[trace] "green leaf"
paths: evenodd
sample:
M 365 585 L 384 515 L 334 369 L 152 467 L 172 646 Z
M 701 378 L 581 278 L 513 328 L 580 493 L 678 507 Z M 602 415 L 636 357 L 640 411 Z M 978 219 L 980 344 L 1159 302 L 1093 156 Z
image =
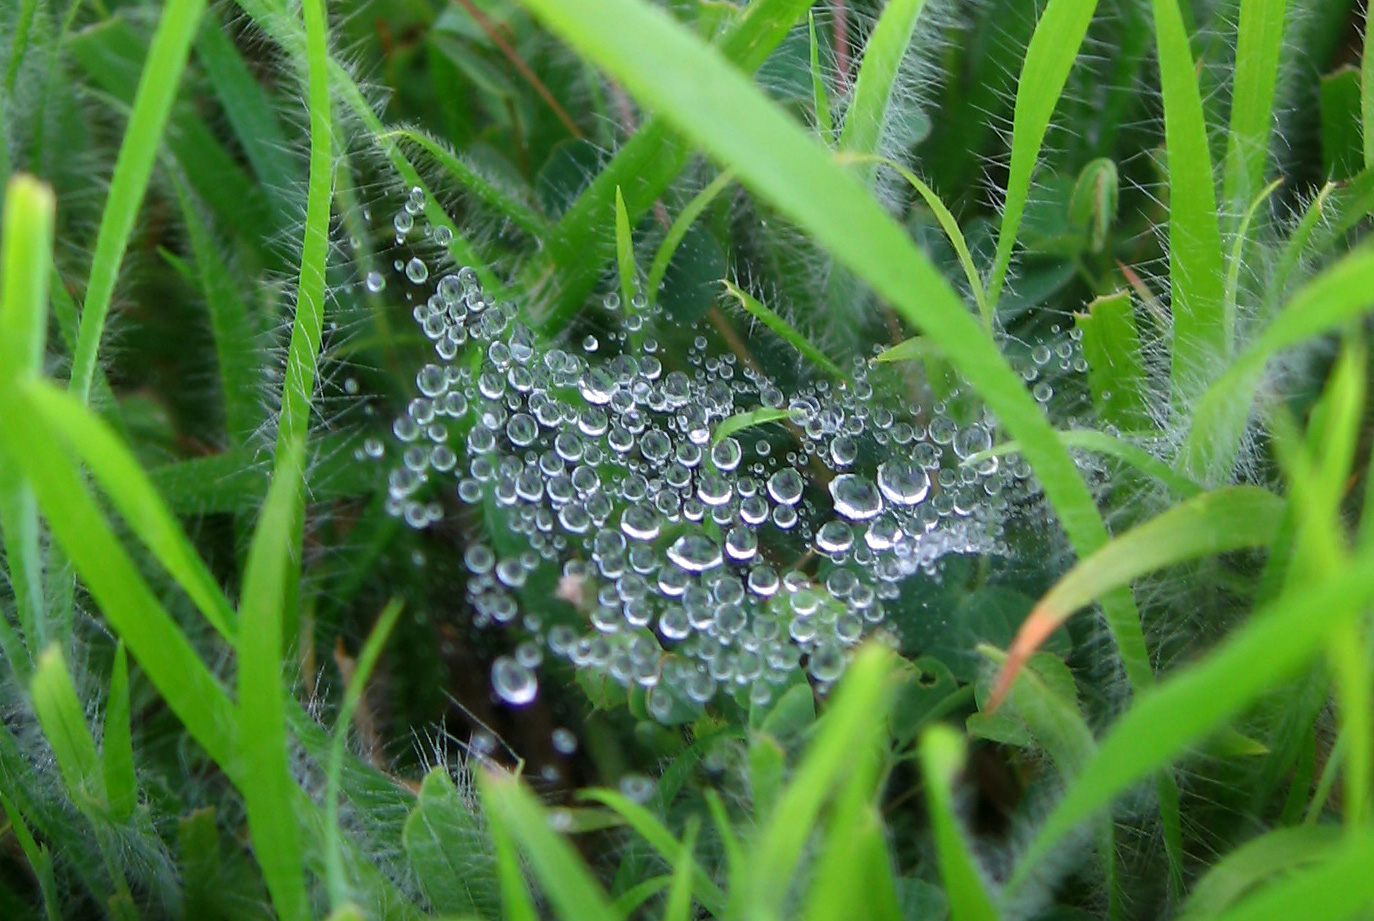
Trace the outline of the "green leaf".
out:
M 964 740 L 953 730 L 937 723 L 922 734 L 918 749 L 941 875 L 949 902 L 950 915 L 953 921 L 996 921 L 998 914 L 983 882 L 982 875 L 955 814 L 953 782 L 963 767 L 965 756 Z
M 1083 167 L 1075 184 L 1069 202 L 1069 219 L 1074 226 L 1085 229 L 1088 235 L 1088 250 L 1093 253 L 1101 253 L 1105 247 L 1112 226 L 1115 222 L 1119 198 L 1119 177 L 1116 163 L 1108 158 L 1099 158 L 1090 162 Z
M 747 429 L 773 422 L 793 419 L 797 413 L 790 409 L 762 407 L 758 409 L 734 414 L 723 421 L 717 426 L 712 438 L 712 445 L 716 444 L 726 438 Z
M 105 789 L 111 816 L 116 822 L 126 822 L 133 814 L 138 802 L 138 788 L 135 770 L 132 738 L 128 664 L 125 646 L 122 640 L 117 643 L 109 682 L 101 750 Z
M 1219 859 L 1194 886 L 1180 914 L 1180 921 L 1201 921 L 1215 917 L 1252 891 L 1264 886 L 1277 876 L 1301 867 L 1326 860 L 1341 840 L 1339 827 L 1327 825 L 1316 825 L 1275 829 L 1252 839 Z
M 842 150 L 868 154 L 876 153 L 888 110 L 894 95 L 899 68 L 914 33 L 918 17 L 926 0 L 892 0 L 886 4 L 866 43 L 851 99 L 846 111 L 838 146 Z
M 1261 189 L 1268 160 L 1270 135 L 1273 129 L 1273 108 L 1284 29 L 1286 0 L 1244 0 L 1240 4 L 1229 129 L 1227 139 L 1223 200 L 1229 210 L 1251 200 Z
M 836 379 L 843 380 L 847 377 L 839 367 L 803 335 L 772 310 L 727 279 L 722 279 L 722 283 L 729 294 L 737 299 L 745 311 L 761 321 L 770 329 L 799 351 L 805 357 L 822 370 Z
M 119 270 L 190 51 L 207 0 L 169 0 L 164 7 L 143 68 L 100 221 L 72 367 L 72 389 L 84 403 L 89 397 L 97 354 Z
M 1089 367 L 1088 378 L 1094 404 L 1101 419 L 1124 431 L 1137 431 L 1151 427 L 1144 394 L 1147 383 L 1130 291 L 1122 290 L 1095 299 L 1087 305 L 1087 312 L 1074 315 L 1075 324 L 1082 332 L 1082 348 Z
M 1329 180 L 1344 181 L 1359 172 L 1363 151 L 1360 133 L 1361 75 L 1352 65 L 1321 77 L 1319 98 L 1320 118 L 1321 161 L 1323 173 Z
M 1347 918 L 1365 917 L 1374 900 L 1374 881 L 1367 869 L 1374 861 L 1374 834 L 1362 828 L 1345 837 L 1326 858 L 1315 865 L 1286 874 L 1230 910 L 1211 916 L 1218 921 L 1263 921 L 1274 918 L 1298 917 L 1316 908 L 1324 918 L 1340 921 Z
M 628 312 L 631 308 L 631 300 L 637 288 L 637 270 L 635 265 L 633 241 L 631 235 L 630 224 L 623 197 L 619 186 L 616 187 L 615 216 L 617 263 L 622 303 L 622 309 Z
M 809 10 L 808 15 L 810 66 L 813 94 L 813 107 L 819 135 L 826 144 L 832 144 L 834 140 L 834 128 L 828 89 L 820 66 L 818 45 L 814 20 L 814 12 Z
M 725 170 L 716 176 L 711 182 L 692 198 L 673 222 L 656 252 L 647 277 L 646 292 L 653 302 L 658 300 L 663 280 L 673 258 L 689 229 L 705 209 L 735 178 L 731 171 Z
M 492 856 L 489 845 L 471 805 L 465 801 L 444 768 L 435 768 L 425 776 L 415 805 L 405 822 L 402 840 L 409 861 L 428 900 L 438 912 L 473 913 L 488 917 L 497 916 L 500 898 L 496 881 L 492 875 Z
M 54 755 L 72 801 L 83 812 L 93 817 L 100 815 L 107 806 L 101 761 L 94 738 L 86 722 L 84 709 L 60 652 L 57 648 L 51 647 L 40 654 L 29 688 L 29 694 L 37 717 Z
M 1011 162 L 994 264 L 987 288 L 987 300 L 993 310 L 997 305 L 1010 264 L 1033 175 L 1047 128 L 1096 8 L 1096 0 L 1050 0 L 1037 24 L 1026 52 L 1018 81 L 1012 129 Z
M 47 847 L 36 842 L 23 816 L 8 796 L 0 790 L 0 803 L 9 822 L 10 830 L 14 835 L 38 882 L 48 921 L 60 921 L 63 915 L 54 872 L 51 853 Z
M 1186 30 L 1177 0 L 1152 0 L 1163 97 L 1167 164 L 1169 180 L 1169 260 L 1173 325 L 1171 382 L 1184 407 L 1218 377 L 1235 338 L 1234 315 L 1225 311 L 1223 284 L 1224 267 L 1213 174 L 1203 106 Z

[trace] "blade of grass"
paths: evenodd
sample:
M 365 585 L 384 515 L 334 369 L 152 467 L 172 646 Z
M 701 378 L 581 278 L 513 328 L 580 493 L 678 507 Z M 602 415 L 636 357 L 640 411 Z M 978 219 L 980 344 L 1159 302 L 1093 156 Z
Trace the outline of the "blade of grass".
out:
M 237 685 L 237 742 L 235 753 L 253 849 L 278 916 L 288 921 L 310 917 L 300 830 L 294 807 L 295 786 L 290 773 L 282 682 L 283 669 L 282 642 L 283 601 L 287 594 L 285 581 L 293 576 L 289 558 L 292 552 L 293 526 L 300 502 L 302 449 L 293 445 L 282 455 L 248 551 L 240 609 Z
M 138 802 L 138 787 L 134 764 L 127 652 L 121 639 L 116 646 L 109 682 L 101 750 L 101 757 L 106 795 L 111 817 L 117 822 L 126 822 L 133 814 Z
M 35 713 L 52 750 L 62 778 L 73 802 L 83 813 L 94 818 L 100 816 L 106 808 L 105 791 L 101 761 L 94 738 L 85 719 L 85 712 L 60 651 L 53 646 L 41 653 L 29 687 L 29 693 Z
M 719 194 L 735 180 L 732 170 L 724 170 L 691 200 L 673 222 L 655 254 L 646 280 L 646 294 L 655 301 L 672 258 L 687 232 L 700 215 Z
M 349 901 L 349 889 L 344 867 L 343 835 L 339 823 L 339 800 L 345 748 L 349 726 L 374 668 L 403 608 L 402 599 L 393 599 L 382 612 L 358 656 L 336 718 L 327 773 L 325 808 L 328 838 L 325 844 L 328 887 L 332 904 L 338 909 Z
M 1243 0 L 1240 5 L 1230 117 L 1226 151 L 1223 200 L 1230 209 L 1251 200 L 1263 185 L 1273 121 L 1273 107 L 1283 37 L 1286 0 Z
M 19 0 L 9 52 L 3 87 L 3 99 L 8 104 L 13 95 L 19 71 L 27 49 L 33 20 L 38 7 L 38 0 Z M 3 180 L 8 181 L 8 174 Z
M 1180 468 L 1204 480 L 1215 480 L 1225 475 L 1233 464 L 1266 363 L 1280 351 L 1329 330 L 1364 312 L 1374 301 L 1374 250 L 1366 247 L 1355 250 L 1302 287 L 1257 338 L 1234 361 L 1197 401 L 1186 441 L 1180 456 Z
M 132 110 L 119 151 L 99 227 L 72 365 L 71 388 L 83 402 L 88 400 L 98 352 L 118 273 L 147 184 L 159 145 L 207 0 L 170 0 L 163 9 L 136 92 Z
M 1215 917 L 1245 896 L 1248 891 L 1260 887 L 1276 876 L 1298 867 L 1325 860 L 1340 840 L 1339 828 L 1329 826 L 1304 826 L 1276 829 L 1256 837 L 1227 854 L 1210 867 L 1194 887 L 1180 914 L 1180 921 L 1201 921 Z
M 1094 404 L 1100 417 L 1123 431 L 1139 431 L 1150 427 L 1145 395 L 1146 377 L 1130 291 L 1123 289 L 1109 295 L 1099 296 L 1087 305 L 1086 313 L 1075 313 L 1074 322 L 1082 332 L 1082 351 L 1088 363 L 1088 378 Z
M 1096 9 L 1096 0 L 1050 0 L 1038 22 L 1026 51 L 1018 81 L 1013 120 L 1010 169 L 998 235 L 996 255 L 987 288 L 987 302 L 995 312 L 1010 264 L 1033 175 L 1049 123 Z
M 620 187 L 617 185 L 615 200 L 615 224 L 618 277 L 622 303 L 622 310 L 631 311 L 631 303 L 637 284 L 637 270 L 635 265 L 634 248 L 629 219 Z
M 1166 158 L 1169 181 L 1169 258 L 1173 323 L 1171 380 L 1176 396 L 1186 404 L 1216 378 L 1230 354 L 1235 332 L 1233 314 L 1225 311 L 1223 252 L 1217 215 L 1216 196 L 1204 111 L 1188 36 L 1177 0 L 1153 0 L 1154 22 L 1164 109 Z
M 1084 770 L 1043 824 L 1008 884 L 1008 891 L 1015 891 L 1067 833 L 1129 787 L 1183 753 L 1307 663 L 1317 654 L 1335 627 L 1349 618 L 1374 595 L 1374 553 L 1367 549 L 1357 559 L 1320 584 L 1298 586 L 1263 608 L 1202 660 L 1179 670 L 1170 680 L 1139 695 L 1131 709 L 1115 723 Z
M 672 863 L 673 867 L 672 879 L 662 917 L 666 921 L 693 921 L 692 909 L 693 876 L 697 874 L 694 853 L 699 826 L 699 819 L 694 816 L 689 819 L 683 840 Z
M 1371 35 L 1374 31 L 1366 11 L 1360 68 L 1362 145 L 1364 166 L 1367 171 L 1374 167 L 1374 54 L 1370 54 L 1372 45 Z
M 23 816 L 4 791 L 0 789 L 0 804 L 9 822 L 10 827 L 38 882 L 47 921 L 60 921 L 63 917 L 50 850 L 45 846 L 37 843 Z
M 813 104 L 818 133 L 823 142 L 829 145 L 834 144 L 834 126 L 828 90 L 819 62 L 819 49 L 814 20 L 814 11 L 808 9 L 809 50 L 810 54 L 809 63 L 813 94 Z
M 421 148 L 446 170 L 465 188 L 486 204 L 494 208 L 536 239 L 542 240 L 549 234 L 550 228 L 546 220 L 502 189 L 488 180 L 467 164 L 447 146 L 420 130 L 399 128 L 386 132 L 383 139 L 397 138 L 405 140 Z
M 988 709 L 995 709 L 1028 657 L 1071 615 L 1099 595 L 1157 569 L 1236 549 L 1268 546 L 1276 536 L 1283 509 L 1283 500 L 1259 487 L 1237 486 L 1206 493 L 1186 500 L 1116 538 L 1073 567 L 1037 603 L 1020 628 L 1009 651 L 1008 660 L 998 675 Z
M 45 308 L 48 296 L 56 203 L 51 189 L 30 176 L 18 175 L 9 181 L 5 190 L 3 218 L 3 251 L 0 256 L 4 279 L 0 280 L 0 374 L 7 382 L 31 380 L 41 374 L 46 335 Z M 5 656 L 22 680 L 27 677 L 33 651 L 42 648 L 46 641 L 46 611 L 43 593 L 43 564 L 36 499 L 30 486 L 25 483 L 13 463 L 0 458 L 0 530 L 3 534 L 6 565 L 26 649 L 5 621 L 0 640 Z
M 838 143 L 841 150 L 870 155 L 877 151 L 887 112 L 895 91 L 899 67 L 914 34 L 917 21 L 926 0 L 892 0 L 885 5 L 867 41 Z
M 1349 835 L 1316 865 L 1286 874 L 1229 910 L 1212 916 L 1217 921 L 1263 921 L 1274 918 L 1300 916 L 1316 908 L 1323 918 L 1333 921 L 1366 916 L 1369 907 L 1374 904 L 1374 875 L 1369 874 L 1368 867 L 1374 863 L 1374 834 L 1366 828 Z
M 907 168 L 889 158 L 872 155 L 862 155 L 845 152 L 838 154 L 836 158 L 839 162 L 871 162 L 880 163 L 900 174 L 920 196 L 932 212 L 954 248 L 977 306 L 987 328 L 991 330 L 992 312 L 985 293 L 981 277 L 975 265 L 963 234 L 955 218 L 936 193 L 923 181 Z M 893 360 L 879 356 L 877 360 Z
M 499 825 L 518 841 L 556 914 L 565 921 L 615 921 L 616 915 L 604 893 L 575 849 L 552 830 L 542 806 L 515 779 L 484 773 L 480 778 L 479 787 L 492 827 Z
M 1115 436 L 1093 430 L 1076 429 L 1059 432 L 1061 441 L 1067 447 L 1113 457 L 1167 486 L 1180 497 L 1191 497 L 1204 492 L 1199 485 L 1178 473 L 1143 448 Z M 1021 449 L 1019 442 L 1009 441 L 965 458 L 961 465 L 976 465 L 987 458 L 1019 453 Z
M 489 821 L 490 833 L 495 849 L 501 894 L 503 917 L 506 921 L 538 921 L 539 915 L 534 905 L 532 896 L 528 889 L 515 844 L 505 822 L 498 819 Z
M 776 313 L 727 279 L 723 279 L 722 283 L 730 295 L 737 299 L 745 311 L 757 319 L 795 348 L 805 357 L 829 375 L 843 381 L 848 377 L 833 361 Z
M 927 805 L 930 812 L 941 877 L 949 900 L 950 916 L 955 921 L 995 921 L 999 916 L 987 891 L 980 871 L 955 815 L 953 785 L 964 764 L 965 756 L 964 740 L 953 729 L 937 723 L 924 731 L 918 747 Z
M 1246 243 L 1250 241 L 1249 229 L 1258 210 L 1282 183 L 1282 176 L 1261 190 L 1250 204 L 1243 216 L 1233 239 L 1228 263 L 1224 288 L 1225 308 L 1229 315 L 1234 315 L 1237 305 L 1240 273 L 1243 265 L 1244 250 Z

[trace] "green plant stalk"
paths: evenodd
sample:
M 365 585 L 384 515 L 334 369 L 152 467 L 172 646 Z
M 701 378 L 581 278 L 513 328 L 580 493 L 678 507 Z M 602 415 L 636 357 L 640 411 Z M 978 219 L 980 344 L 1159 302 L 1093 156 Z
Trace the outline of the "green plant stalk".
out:
M 674 254 L 687 232 L 701 214 L 720 193 L 734 181 L 735 177 L 732 171 L 724 170 L 691 199 L 671 225 L 655 254 L 648 273 L 646 284 L 646 294 L 652 302 L 656 302 L 659 291 Z
M 1131 296 L 1127 289 L 1114 294 L 1100 296 L 1087 305 L 1087 312 L 1074 315 L 1075 324 L 1082 332 L 1082 349 L 1089 366 L 1089 382 L 1094 404 L 1100 417 L 1125 432 L 1140 431 L 1151 428 L 1144 392 L 1147 383 Z
M 305 66 L 310 126 L 310 150 L 307 207 L 293 326 L 288 351 L 274 459 L 276 476 L 285 472 L 298 478 L 305 477 L 303 464 L 323 330 L 326 261 L 328 252 L 328 230 L 332 193 L 332 122 L 327 43 L 327 23 L 323 0 L 305 0 L 302 7 L 307 39 Z M 305 489 L 292 490 L 292 507 L 287 523 L 291 536 L 287 546 L 287 575 L 281 584 L 285 592 L 281 641 L 290 645 L 295 639 L 305 512 Z M 288 464 L 286 458 L 296 456 L 300 462 Z
M 139 82 L 126 131 L 118 154 L 98 232 L 72 365 L 71 388 L 81 401 L 88 401 L 100 344 L 120 267 L 145 192 L 160 143 L 207 0 L 168 0 L 156 29 Z
M 1273 106 L 1284 27 L 1286 0 L 1244 0 L 1240 4 L 1235 67 L 1223 186 L 1223 201 L 1228 209 L 1235 208 L 1254 197 L 1263 185 L 1273 119 Z
M 1371 39 L 1374 30 L 1367 9 L 1366 14 L 1360 69 L 1362 146 L 1364 167 L 1367 171 L 1374 167 L 1374 52 L 1374 43 Z
M 953 921 L 995 921 L 999 916 L 985 887 L 974 857 L 964 837 L 954 810 L 953 784 L 964 763 L 964 740 L 954 731 L 940 723 L 927 729 L 920 740 L 918 753 L 921 764 L 927 803 L 933 828 L 941 875 L 950 905 L 950 914 Z
M 886 115 L 896 88 L 896 82 L 901 62 L 912 39 L 920 12 L 926 0 L 893 0 L 883 7 L 882 12 L 867 41 L 838 143 L 839 149 L 860 154 L 872 154 L 877 152 Z
M 805 357 L 830 376 L 838 380 L 844 380 L 848 377 L 838 365 L 775 312 L 726 278 L 721 281 L 729 294 L 739 301 L 742 308 L 795 348 Z
M 814 12 L 809 10 L 808 17 L 810 67 L 813 95 L 813 104 L 818 133 L 823 142 L 829 145 L 834 143 L 834 131 L 832 111 L 829 100 L 829 93 L 819 60 L 819 50 L 814 21 Z

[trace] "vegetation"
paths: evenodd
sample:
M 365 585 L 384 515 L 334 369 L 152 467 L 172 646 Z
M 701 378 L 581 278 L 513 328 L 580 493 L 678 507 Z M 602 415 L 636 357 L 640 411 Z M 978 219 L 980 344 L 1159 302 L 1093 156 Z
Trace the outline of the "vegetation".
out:
M 0 916 L 14 918 L 866 919 L 1368 917 L 1374 910 L 1374 510 L 1370 510 L 1369 313 L 1374 304 L 1374 61 L 1365 60 L 1365 11 L 1349 0 L 588 0 L 18 1 L 0 6 L 0 537 Z

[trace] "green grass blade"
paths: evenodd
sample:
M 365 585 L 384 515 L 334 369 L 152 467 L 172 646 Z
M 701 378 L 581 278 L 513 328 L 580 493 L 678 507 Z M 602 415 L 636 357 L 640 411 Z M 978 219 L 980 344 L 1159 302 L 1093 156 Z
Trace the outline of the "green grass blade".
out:
M 38 882 L 44 905 L 47 921 L 61 921 L 63 915 L 49 848 L 37 843 L 22 814 L 4 791 L 0 789 L 0 803 L 14 835 Z
M 339 799 L 346 741 L 349 726 L 374 668 L 403 608 L 403 601 L 394 598 L 382 612 L 357 658 L 336 718 L 328 765 L 325 803 L 328 839 L 325 843 L 328 887 L 332 904 L 338 909 L 349 900 L 348 882 L 345 874 L 343 838 L 339 822 Z
M 1275 876 L 1312 863 L 1325 860 L 1340 840 L 1338 827 L 1327 825 L 1279 828 L 1256 837 L 1227 854 L 1210 867 L 1194 887 L 1180 914 L 1181 921 L 1201 921 L 1215 917 L 1252 890 L 1261 887 Z
M 521 787 L 517 780 L 486 773 L 481 776 L 479 785 L 490 822 L 518 841 L 556 914 L 565 921 L 616 921 L 616 915 L 604 893 L 577 851 L 550 827 L 546 814 L 535 798 Z
M 100 756 L 93 736 L 85 718 L 85 712 L 60 651 L 53 646 L 40 654 L 29 688 L 29 693 L 35 713 L 52 750 L 63 780 L 75 805 L 88 815 L 99 815 L 106 807 L 104 782 Z
M 1234 315 L 1237 305 L 1239 290 L 1239 283 L 1246 243 L 1250 240 L 1249 229 L 1258 210 L 1282 182 L 1281 178 L 1271 183 L 1260 192 L 1250 204 L 1242 218 L 1233 240 L 1227 268 L 1224 290 L 1225 309 L 1229 315 Z
M 993 708 L 1007 690 L 1015 675 L 1032 653 L 1072 614 L 1105 592 L 1127 585 L 1140 576 L 1168 566 L 1237 549 L 1268 546 L 1275 539 L 1285 502 L 1265 489 L 1239 485 L 1207 493 L 1186 500 L 1116 538 L 1073 567 L 1037 603 L 1018 632 L 993 693 Z
M 1297 671 L 1314 657 L 1335 628 L 1347 620 L 1374 595 L 1374 554 L 1367 552 L 1321 584 L 1298 586 L 1261 610 L 1201 661 L 1179 670 L 1169 681 L 1140 694 L 1131 709 L 1117 721 L 1099 746 L 1096 754 L 1044 823 L 1009 883 L 1008 890 L 1015 890 L 1066 834 L 1135 783 L 1154 772 L 1241 713 L 1250 704 Z
M 32 177 L 21 175 L 10 180 L 5 189 L 0 289 L 0 375 L 8 381 L 31 380 L 41 374 L 46 335 L 46 308 L 53 242 L 55 202 L 52 190 Z M 38 511 L 32 489 L 24 482 L 13 464 L 0 458 L 0 530 L 3 534 L 7 574 L 14 594 L 18 617 L 28 648 L 23 648 L 6 621 L 0 635 L 2 651 L 21 679 L 27 676 L 33 650 L 42 649 L 47 635 Z
M 1121 290 L 1112 294 L 1100 296 L 1088 304 L 1085 313 L 1074 314 L 1075 325 L 1082 331 L 1082 350 L 1088 364 L 1088 378 L 1094 404 L 1101 419 L 1128 433 L 1148 429 L 1151 423 L 1146 404 L 1145 390 L 1147 383 L 1132 299 L 1129 290 Z
M 235 754 L 239 767 L 239 787 L 243 794 L 254 851 L 279 918 L 292 921 L 309 917 L 300 827 L 294 809 L 295 786 L 289 770 L 284 705 L 282 640 L 283 600 L 286 596 L 285 581 L 292 577 L 289 561 L 295 516 L 300 503 L 302 450 L 293 446 L 281 457 L 248 553 L 241 599 L 238 643 L 237 706 L 238 730 Z
M 1368 170 L 1374 167 L 1374 54 L 1370 53 L 1372 44 L 1371 35 L 1374 31 L 1366 13 L 1360 69 L 1362 147 L 1364 167 Z
M 582 798 L 601 803 L 615 812 L 665 859 L 679 867 L 678 861 L 685 861 L 691 872 L 692 887 L 703 906 L 718 917 L 723 910 L 726 900 L 725 895 L 704 870 L 697 866 L 689 851 L 683 856 L 682 846 L 663 823 L 651 811 L 618 792 L 606 789 L 589 789 L 581 794 Z
M 692 904 L 693 878 L 696 874 L 696 863 L 694 857 L 694 852 L 699 826 L 699 820 L 693 816 L 689 821 L 684 837 L 675 857 L 672 861 L 673 867 L 672 879 L 663 914 L 664 921 L 693 921 Z
M 202 0 L 169 0 L 162 12 L 140 80 L 111 181 L 98 232 L 72 367 L 71 388 L 84 403 L 89 397 L 97 356 L 118 273 L 149 179 L 161 139 L 206 2 Z
M 8 105 L 12 99 L 19 71 L 28 46 L 31 28 L 38 5 L 37 0 L 20 0 L 14 25 L 14 33 L 11 40 L 3 87 L 3 101 Z M 9 176 L 1 177 L 7 182 Z
M 1374 249 L 1362 248 L 1351 253 L 1306 284 L 1288 302 L 1267 328 L 1245 349 L 1197 402 L 1181 458 L 1181 468 L 1200 478 L 1214 481 L 1224 476 L 1234 461 L 1267 360 L 1286 348 L 1334 328 L 1367 310 L 1374 302 Z
M 656 116 L 647 120 L 563 215 L 543 251 L 544 258 L 532 266 L 530 286 L 556 285 L 541 324 L 549 333 L 558 330 L 580 308 L 614 252 L 614 237 L 604 232 L 605 217 L 612 209 L 616 186 L 625 188 L 627 210 L 632 220 L 640 219 L 690 161 L 692 150 L 672 133 L 669 120 Z M 757 71 L 814 0 L 760 0 L 749 5 L 718 42 L 719 54 L 745 75 Z
M 539 915 L 527 886 L 515 844 L 505 822 L 499 819 L 489 820 L 490 833 L 496 854 L 497 870 L 501 892 L 502 909 L 504 921 L 538 921 Z
M 397 138 L 405 140 L 424 150 L 465 188 L 486 204 L 492 207 L 537 239 L 543 240 L 551 231 L 546 220 L 528 207 L 482 176 L 445 145 L 419 130 L 407 129 L 396 129 L 383 135 L 384 139 Z
M 256 329 L 244 298 L 242 285 L 233 277 L 222 255 L 222 249 L 181 180 L 174 172 L 173 185 L 190 242 L 214 340 L 229 444 L 244 444 L 257 429 L 264 415 L 257 385 L 261 378 L 261 360 Z
M 1367 871 L 1374 862 L 1374 834 L 1367 829 L 1361 829 L 1345 838 L 1326 858 L 1315 865 L 1286 874 L 1228 911 L 1212 916 L 1217 921 L 1264 921 L 1275 918 L 1303 916 L 1317 910 L 1322 918 L 1334 921 L 1367 917 L 1370 906 L 1374 904 L 1374 876 Z
M 101 750 L 105 789 L 111 816 L 116 822 L 126 822 L 133 814 L 138 802 L 138 789 L 134 761 L 127 652 L 122 640 L 117 643 L 109 682 Z
M 1180 474 L 1141 447 L 1117 437 L 1095 430 L 1077 429 L 1059 432 L 1061 440 L 1066 447 L 1097 453 L 1115 458 L 1169 487 L 1177 495 L 1185 498 L 1204 492 L 1201 486 Z M 1009 441 L 968 457 L 961 464 L 974 465 L 989 457 L 1019 453 L 1021 449 L 1019 442 Z
M 919 195 L 932 212 L 954 248 L 977 306 L 987 328 L 991 329 L 992 314 L 981 279 L 964 236 L 955 218 L 934 190 L 907 168 L 889 158 L 842 153 L 836 156 L 840 162 L 856 161 L 881 163 L 900 174 Z M 880 356 L 877 360 L 894 360 Z
M 818 722 L 807 751 L 778 800 L 771 817 L 756 840 L 752 864 L 752 882 L 745 897 L 752 906 L 750 917 L 775 917 L 781 909 L 791 879 L 823 806 L 840 780 L 855 766 L 856 754 L 877 745 L 884 728 L 875 715 L 886 712 L 890 689 L 890 654 L 874 644 L 864 649 L 850 664 L 823 719 Z
M 827 85 L 819 62 L 819 47 L 816 35 L 813 10 L 808 12 L 809 48 L 810 56 L 809 60 L 813 94 L 813 104 L 818 134 L 826 144 L 834 144 L 834 126 Z
M 760 321 L 828 375 L 840 380 L 848 378 L 841 368 L 779 315 L 727 279 L 721 280 L 729 294 L 738 300 L 745 311 Z
M 28 397 L 47 423 L 89 470 L 132 531 L 185 591 L 210 624 L 226 639 L 235 636 L 235 615 L 214 577 L 171 512 L 167 509 L 135 457 L 104 421 L 81 404 L 74 396 L 40 380 L 25 388 Z
M 1229 131 L 1227 138 L 1223 198 L 1228 208 L 1235 208 L 1252 199 L 1263 186 L 1273 122 L 1273 108 L 1284 28 L 1286 0 L 1243 0 L 1240 5 Z
M 1096 0 L 1050 0 L 1040 18 L 1028 46 L 1018 82 L 1013 121 L 1010 169 L 994 263 L 987 287 L 987 301 L 995 311 L 1010 264 L 1033 175 L 1049 123 L 1096 9 Z
M 1107 541 L 1106 528 L 1079 472 L 1037 403 L 934 266 L 856 180 L 831 160 L 829 153 L 772 104 L 745 78 L 660 11 L 628 0 L 524 0 L 546 23 L 624 82 L 627 87 L 739 174 L 748 185 L 812 235 L 941 348 L 948 359 L 982 395 L 1014 437 L 1018 439 L 1080 556 Z M 1153 675 L 1134 603 L 1127 592 L 1104 598 L 1104 609 L 1130 681 L 1138 688 L 1152 683 Z M 1066 0 L 1056 0 L 1050 10 L 1064 10 Z
M 922 734 L 918 750 L 927 802 L 931 817 L 939 866 L 953 921 L 995 921 L 999 916 L 987 891 L 981 874 L 955 814 L 953 784 L 963 765 L 965 756 L 964 741 L 955 731 L 937 723 Z
M 772 422 L 791 420 L 795 415 L 794 410 L 768 407 L 761 408 L 736 414 L 722 421 L 717 427 L 712 437 L 712 446 L 728 437 L 744 430 Z
M 637 287 L 637 270 L 635 265 L 634 248 L 629 219 L 620 187 L 616 186 L 615 215 L 616 248 L 618 275 L 623 310 L 631 311 L 631 302 Z
M 885 6 L 866 43 L 838 144 L 841 150 L 871 155 L 877 151 L 888 109 L 896 89 L 896 81 L 901 62 L 910 43 L 925 0 L 891 0 Z
M 725 170 L 691 199 L 687 205 L 673 222 L 655 254 L 646 280 L 646 294 L 655 301 L 674 254 L 691 226 L 715 198 L 735 180 L 732 170 Z
M 1189 41 L 1177 0 L 1152 0 L 1163 97 L 1169 191 L 1169 258 L 1173 323 L 1171 380 L 1176 394 L 1187 402 L 1216 378 L 1230 352 L 1234 336 L 1234 316 L 1225 312 L 1223 252 L 1218 221 L 1215 188 L 1204 111 Z

